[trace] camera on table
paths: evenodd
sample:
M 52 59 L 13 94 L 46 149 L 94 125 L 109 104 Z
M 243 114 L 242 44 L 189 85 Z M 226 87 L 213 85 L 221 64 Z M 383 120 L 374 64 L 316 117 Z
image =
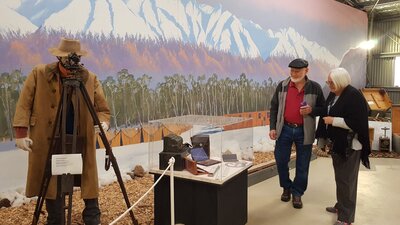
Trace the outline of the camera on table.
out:
M 170 158 L 173 157 L 175 158 L 174 170 L 179 171 L 181 171 L 185 169 L 185 157 L 189 154 L 188 151 L 191 148 L 185 144 L 183 144 L 183 140 L 182 137 L 175 134 L 170 134 L 166 136 L 165 136 L 163 140 L 163 151 L 159 153 L 159 169 L 162 170 L 166 169 L 168 167 L 168 163 Z

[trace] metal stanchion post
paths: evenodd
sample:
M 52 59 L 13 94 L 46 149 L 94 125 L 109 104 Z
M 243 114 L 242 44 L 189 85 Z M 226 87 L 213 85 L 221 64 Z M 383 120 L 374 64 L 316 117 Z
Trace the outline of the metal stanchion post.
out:
M 171 157 L 169 161 L 170 167 L 170 198 L 171 216 L 171 225 L 175 225 L 175 220 L 174 203 L 174 168 L 175 158 L 173 157 Z

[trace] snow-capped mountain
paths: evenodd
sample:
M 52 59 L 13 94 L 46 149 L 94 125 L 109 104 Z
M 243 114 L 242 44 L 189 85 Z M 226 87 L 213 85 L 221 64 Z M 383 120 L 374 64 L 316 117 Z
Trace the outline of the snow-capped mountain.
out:
M 156 37 L 144 20 L 139 16 L 131 12 L 125 3 L 121 0 L 112 0 L 114 1 L 100 0 L 94 1 L 88 0 L 70 1 L 66 7 L 48 17 L 43 23 L 42 29 L 49 30 L 62 30 L 74 34 L 79 32 L 97 34 L 102 34 L 107 36 L 112 35 L 115 37 L 136 36 L 140 36 L 147 38 L 155 39 Z
M 23 15 L 27 18 L 34 24 L 38 27 L 42 26 L 44 22 L 48 17 L 54 13 L 56 13 L 64 8 L 69 4 L 70 4 L 72 0 L 4 0 L 7 2 L 14 2 L 13 7 L 15 9 L 22 15 Z M 10 5 L 12 4 L 7 4 Z
M 8 18 L 6 19 L 1 19 L 0 22 L 0 34 L 5 33 L 10 33 L 10 32 L 15 34 L 18 33 L 22 35 L 28 34 L 33 32 L 37 30 L 37 26 L 36 26 L 32 23 L 25 17 L 21 15 L 17 12 L 5 4 L 0 4 L 0 14 L 2 18 Z
M 192 44 L 204 46 L 211 49 L 227 52 L 244 57 L 255 58 L 260 57 L 265 60 L 272 56 L 303 57 L 310 60 L 317 60 L 332 65 L 339 65 L 339 60 L 326 49 L 317 43 L 308 40 L 292 28 L 283 29 L 277 32 L 264 28 L 251 21 L 238 18 L 230 12 L 222 9 L 221 5 L 214 7 L 191 0 L 89 0 L 25 0 L 15 5 L 15 12 L 23 15 L 42 30 L 49 31 L 54 30 L 74 34 L 80 33 L 98 35 L 107 37 L 111 36 L 123 38 L 129 36 L 143 38 L 151 40 L 176 40 Z M 32 32 L 32 28 L 28 29 L 21 26 L 27 33 Z M 4 34 L 5 30 L 2 29 L 0 34 Z
M 361 88 L 365 87 L 366 81 L 366 73 L 367 55 L 367 51 L 366 49 L 358 48 L 352 48 L 347 51 L 343 56 L 342 61 L 339 66 L 344 68 L 348 71 L 352 78 L 352 80 L 351 84 L 356 87 Z
M 292 58 L 303 58 L 311 60 L 318 60 L 325 63 L 333 65 L 338 65 L 340 62 L 329 50 L 315 42 L 309 41 L 303 36 L 301 35 L 292 28 L 286 29 L 281 29 L 281 31 L 271 35 L 279 40 L 276 46 L 272 51 L 270 55 L 272 56 L 279 57 L 284 56 Z
M 269 30 L 264 30 L 261 26 L 257 24 L 252 21 L 246 20 L 241 20 L 242 24 L 244 25 L 245 29 L 249 31 L 254 42 L 259 50 L 260 54 L 263 59 L 267 59 L 270 55 L 272 50 L 274 49 L 277 44 L 279 40 L 277 40 L 279 39 L 274 37 L 274 33 L 272 30 L 268 29 Z

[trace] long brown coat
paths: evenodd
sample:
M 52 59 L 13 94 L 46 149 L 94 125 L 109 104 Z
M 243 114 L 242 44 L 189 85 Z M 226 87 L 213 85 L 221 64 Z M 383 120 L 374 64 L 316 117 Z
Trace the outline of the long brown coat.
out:
M 26 197 L 37 196 L 39 193 L 52 134 L 55 123 L 58 105 L 60 100 L 61 88 L 59 78 L 58 63 L 53 64 L 41 65 L 36 66 L 28 76 L 25 83 L 17 104 L 13 126 L 16 127 L 29 127 L 29 132 L 28 136 L 33 140 L 32 151 L 29 155 L 29 159 L 26 190 Z M 82 154 L 83 160 L 83 169 L 81 179 L 81 197 L 85 199 L 98 198 L 98 178 L 96 160 L 95 135 L 94 130 L 93 121 L 81 95 L 80 97 L 79 108 L 79 134 L 83 136 L 86 142 L 86 149 L 85 147 Z M 100 83 L 95 75 L 86 70 L 82 72 L 82 79 L 99 118 L 101 122 L 109 122 L 110 116 L 110 112 Z M 57 180 L 54 175 L 51 179 L 47 193 L 46 198 L 54 199 L 56 195 Z

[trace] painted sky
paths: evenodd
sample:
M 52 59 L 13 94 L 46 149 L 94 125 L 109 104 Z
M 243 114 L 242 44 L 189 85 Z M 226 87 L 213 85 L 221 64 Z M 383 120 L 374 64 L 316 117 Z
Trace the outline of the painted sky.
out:
M 197 0 L 198 3 L 204 3 L 215 7 L 221 5 L 222 9 L 230 11 L 239 18 L 251 20 L 265 29 L 271 29 L 274 31 L 278 31 L 283 28 L 292 27 L 311 41 L 315 41 L 321 45 L 328 48 L 334 55 L 340 59 L 347 49 L 355 47 L 363 40 L 359 37 L 367 37 L 367 14 L 364 12 L 345 5 L 332 0 L 234 0 Z M 347 35 L 350 30 L 353 36 Z

